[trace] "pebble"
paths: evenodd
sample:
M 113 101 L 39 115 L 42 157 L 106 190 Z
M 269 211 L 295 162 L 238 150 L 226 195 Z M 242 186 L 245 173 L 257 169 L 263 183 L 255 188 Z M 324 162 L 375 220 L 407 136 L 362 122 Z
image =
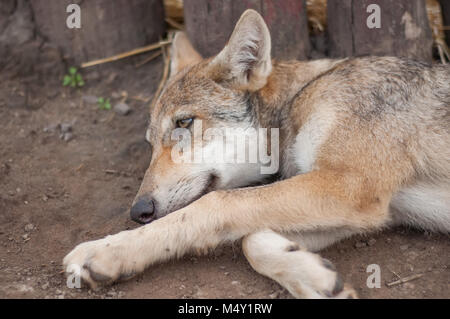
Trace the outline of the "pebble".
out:
M 65 133 L 73 131 L 72 130 L 72 124 L 68 123 L 62 123 L 60 126 L 61 133 Z
M 98 97 L 90 95 L 86 95 L 82 97 L 82 101 L 89 104 L 97 104 L 98 100 Z
M 68 141 L 72 140 L 73 136 L 73 134 L 69 132 L 68 132 L 64 134 L 63 135 L 63 140 L 66 142 L 70 142 Z
M 407 244 L 403 245 L 401 245 L 400 248 L 403 252 L 404 251 L 408 249 L 409 247 L 409 245 Z
M 370 239 L 369 239 L 368 243 L 367 241 L 368 246 L 372 246 L 376 243 L 376 239 L 372 238 Z
M 24 228 L 26 232 L 32 231 L 35 227 L 33 224 L 30 223 L 26 225 L 25 226 Z
M 130 113 L 131 109 L 128 105 L 129 104 L 123 103 L 118 103 L 114 105 L 114 110 L 117 114 L 125 116 L 126 115 Z

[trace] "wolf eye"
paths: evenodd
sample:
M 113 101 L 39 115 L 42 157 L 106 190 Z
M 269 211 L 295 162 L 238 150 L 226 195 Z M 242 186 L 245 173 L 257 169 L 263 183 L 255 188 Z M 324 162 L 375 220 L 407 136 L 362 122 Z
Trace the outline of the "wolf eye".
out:
M 192 124 L 193 120 L 193 118 L 187 118 L 185 119 L 181 119 L 176 121 L 176 124 L 178 128 L 187 128 Z

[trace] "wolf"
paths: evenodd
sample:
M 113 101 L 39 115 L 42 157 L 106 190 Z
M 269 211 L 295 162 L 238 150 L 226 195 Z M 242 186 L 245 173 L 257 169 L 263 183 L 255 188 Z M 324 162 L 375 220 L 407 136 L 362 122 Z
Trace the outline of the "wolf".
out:
M 130 212 L 132 219 L 145 225 L 141 227 L 80 244 L 65 257 L 63 263 L 68 273 L 77 268 L 82 279 L 92 287 L 129 278 L 154 264 L 192 252 L 206 252 L 220 245 L 241 240 L 244 254 L 255 271 L 276 281 L 297 298 L 357 298 L 351 286 L 344 284 L 332 263 L 316 252 L 354 234 L 363 234 L 398 225 L 408 225 L 447 234 L 450 230 L 450 67 L 442 65 L 431 65 L 394 57 L 357 57 L 337 60 L 325 59 L 310 61 L 277 61 L 271 58 L 271 36 L 263 19 L 256 11 L 248 10 L 242 14 L 226 46 L 214 57 L 203 59 L 193 48 L 184 33 L 177 34 L 172 45 L 171 77 L 152 109 L 146 137 L 152 148 L 152 158 Z M 220 163 L 174 162 L 172 154 L 177 141 L 170 137 L 176 128 L 191 131 L 200 120 L 203 132 L 210 128 L 279 128 L 279 146 L 271 155 L 272 160 L 279 158 L 279 168 L 271 174 L 261 174 L 262 161 L 242 163 L 224 162 Z M 199 149 L 209 157 L 212 142 L 205 141 Z M 270 130 L 263 141 L 271 144 Z

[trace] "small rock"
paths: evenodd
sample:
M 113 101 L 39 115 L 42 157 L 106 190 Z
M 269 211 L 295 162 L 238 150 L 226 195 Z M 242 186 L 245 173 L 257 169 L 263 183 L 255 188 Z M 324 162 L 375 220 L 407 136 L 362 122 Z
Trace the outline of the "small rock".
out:
M 408 249 L 409 247 L 409 245 L 407 244 L 403 245 L 401 245 L 400 248 L 400 250 L 404 251 Z
M 29 235 L 27 233 L 23 235 L 22 234 L 22 238 L 25 240 L 29 239 Z
M 123 103 L 118 103 L 114 105 L 114 110 L 117 114 L 125 116 L 126 115 L 130 113 L 131 109 L 128 105 L 129 104 Z
M 33 230 L 35 226 L 32 224 L 30 223 L 26 225 L 25 226 L 24 228 L 26 232 L 32 231 Z
M 60 126 L 61 133 L 65 133 L 73 131 L 72 130 L 72 124 L 68 123 L 62 123 Z
M 41 289 L 46 290 L 49 288 L 49 283 L 48 282 L 44 283 L 41 287 Z
M 376 243 L 376 239 L 372 238 L 370 239 L 369 239 L 368 243 L 367 241 L 368 246 L 372 246 Z
M 97 104 L 98 100 L 98 97 L 90 95 L 86 95 L 82 97 L 82 101 L 89 104 Z
M 68 142 L 73 139 L 73 134 L 69 132 L 68 132 L 64 134 L 63 135 L 63 140 L 66 142 Z
M 238 285 L 241 283 L 238 281 L 232 281 L 231 284 L 234 285 Z

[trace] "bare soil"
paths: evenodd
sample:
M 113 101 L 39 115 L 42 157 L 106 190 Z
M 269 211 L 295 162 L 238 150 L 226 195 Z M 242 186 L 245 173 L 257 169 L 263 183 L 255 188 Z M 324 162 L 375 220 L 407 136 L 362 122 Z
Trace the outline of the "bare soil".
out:
M 60 79 L 49 78 L 45 80 L 35 77 L 9 79 L 3 73 L 0 86 L 0 298 L 290 298 L 289 294 L 277 284 L 255 273 L 244 258 L 238 242 L 232 247 L 221 247 L 209 256 L 190 256 L 153 267 L 134 279 L 95 291 L 67 288 L 61 265 L 62 259 L 76 244 L 139 226 L 129 220 L 128 211 L 150 159 L 150 150 L 144 139 L 149 103 L 141 100 L 151 98 L 159 80 L 162 70 L 161 58 L 141 67 L 125 66 L 119 68 L 95 70 L 84 74 L 88 86 L 76 90 L 61 87 Z M 412 229 L 399 228 L 367 236 L 349 239 L 325 250 L 321 255 L 333 261 L 344 278 L 356 288 L 361 298 L 450 298 L 450 242 L 448 234 L 430 234 Z M 124 117 L 85 101 L 82 96 L 111 97 L 112 105 L 122 99 L 118 96 L 124 90 L 128 95 L 126 101 L 133 111 Z M 381 269 L 381 288 L 368 288 L 366 282 L 368 275 L 366 269 L 369 264 L 378 264 Z M 68 142 L 60 138 L 61 128 L 56 125 L 70 123 L 72 137 Z M 416 280 L 389 287 L 387 283 L 415 274 L 424 274 Z

